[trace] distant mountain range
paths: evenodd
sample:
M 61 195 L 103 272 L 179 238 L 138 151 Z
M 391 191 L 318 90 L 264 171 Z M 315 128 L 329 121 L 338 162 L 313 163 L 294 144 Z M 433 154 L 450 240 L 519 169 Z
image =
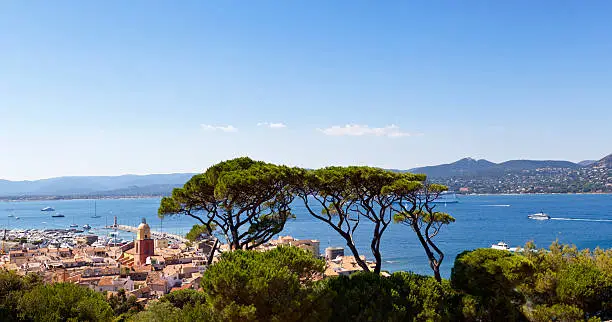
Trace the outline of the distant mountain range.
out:
M 509 172 L 519 172 L 528 170 L 545 169 L 577 169 L 587 167 L 601 167 L 612 168 L 612 154 L 598 160 L 588 160 L 575 163 L 567 161 L 545 160 L 512 160 L 499 163 L 495 163 L 482 159 L 478 160 L 468 157 L 449 164 L 444 164 L 410 169 L 409 172 L 426 174 L 431 178 L 465 177 L 468 176 L 493 176 L 502 175 Z
M 603 192 L 612 191 L 612 154 L 598 160 L 590 160 L 574 163 L 567 161 L 557 161 L 513 160 L 500 163 L 495 163 L 482 159 L 465 158 L 452 163 L 397 171 L 427 174 L 430 179 L 446 184 L 453 190 L 468 187 L 469 192 L 484 193 L 517 192 L 588 192 L 592 191 Z M 0 199 L 84 198 L 91 197 L 128 197 L 169 195 L 173 188 L 181 186 L 192 177 L 195 173 L 176 173 L 169 174 L 102 176 L 62 177 L 29 181 L 10 181 L 0 179 Z
M 589 160 L 576 163 L 565 161 L 555 161 L 513 160 L 500 163 L 495 163 L 485 160 L 477 160 L 470 158 L 465 158 L 453 163 L 410 169 L 409 172 L 426 174 L 431 181 L 447 185 L 449 189 L 463 193 L 612 193 L 612 154 L 596 161 Z
M 13 197 L 24 196 L 60 196 L 87 195 L 116 196 L 127 195 L 131 196 L 146 195 L 157 195 L 168 194 L 175 187 L 181 186 L 195 174 L 189 173 L 172 174 L 133 175 L 111 176 L 93 176 L 71 177 L 60 177 L 47 179 L 28 181 L 18 181 L 0 180 L 0 196 L 9 196 Z

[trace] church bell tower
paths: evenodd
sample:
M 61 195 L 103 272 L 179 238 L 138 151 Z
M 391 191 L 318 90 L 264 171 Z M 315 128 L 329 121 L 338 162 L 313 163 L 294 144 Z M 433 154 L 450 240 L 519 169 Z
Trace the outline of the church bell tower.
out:
M 134 263 L 138 266 L 145 265 L 147 257 L 154 256 L 154 241 L 151 237 L 151 231 L 149 226 L 146 222 L 146 218 L 142 218 L 142 223 L 138 226 L 135 244 L 135 254 Z

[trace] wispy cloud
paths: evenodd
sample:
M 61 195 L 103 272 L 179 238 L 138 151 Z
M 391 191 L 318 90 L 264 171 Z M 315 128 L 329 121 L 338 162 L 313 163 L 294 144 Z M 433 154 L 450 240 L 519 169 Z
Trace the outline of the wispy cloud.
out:
M 206 130 L 207 131 L 220 131 L 228 133 L 233 132 L 237 132 L 238 130 L 239 129 L 231 125 L 223 126 L 216 126 L 205 124 L 201 124 L 202 129 Z
M 277 123 L 261 122 L 256 124 L 258 125 L 256 126 L 263 126 L 274 129 L 286 128 L 287 126 L 283 123 L 281 122 Z
M 396 138 L 410 136 L 415 134 L 401 131 L 400 127 L 396 125 L 392 124 L 384 127 L 372 128 L 367 125 L 351 124 L 347 124 L 343 126 L 336 125 L 325 129 L 317 129 L 326 135 L 335 136 L 384 136 L 392 138 Z

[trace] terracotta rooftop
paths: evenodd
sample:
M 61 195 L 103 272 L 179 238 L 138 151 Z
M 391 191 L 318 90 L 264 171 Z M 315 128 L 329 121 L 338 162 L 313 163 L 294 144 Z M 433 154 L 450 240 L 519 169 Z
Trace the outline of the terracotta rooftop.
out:
M 101 278 L 100 279 L 98 283 L 98 286 L 112 286 L 113 284 L 113 276 L 105 276 Z

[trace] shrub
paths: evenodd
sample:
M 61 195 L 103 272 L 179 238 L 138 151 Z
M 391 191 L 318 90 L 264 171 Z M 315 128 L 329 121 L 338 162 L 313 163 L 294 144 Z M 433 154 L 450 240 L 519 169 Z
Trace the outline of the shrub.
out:
M 220 261 L 208 268 L 203 277 L 201 282 L 206 298 L 214 314 L 225 320 L 232 321 L 256 320 L 267 321 L 301 321 L 309 319 L 320 320 L 319 314 L 322 306 L 318 304 L 323 297 L 316 293 L 319 289 L 315 287 L 313 278 L 322 274 L 324 267 L 324 262 L 313 257 L 310 253 L 295 247 L 279 247 L 266 252 L 246 251 L 239 250 L 222 254 Z

